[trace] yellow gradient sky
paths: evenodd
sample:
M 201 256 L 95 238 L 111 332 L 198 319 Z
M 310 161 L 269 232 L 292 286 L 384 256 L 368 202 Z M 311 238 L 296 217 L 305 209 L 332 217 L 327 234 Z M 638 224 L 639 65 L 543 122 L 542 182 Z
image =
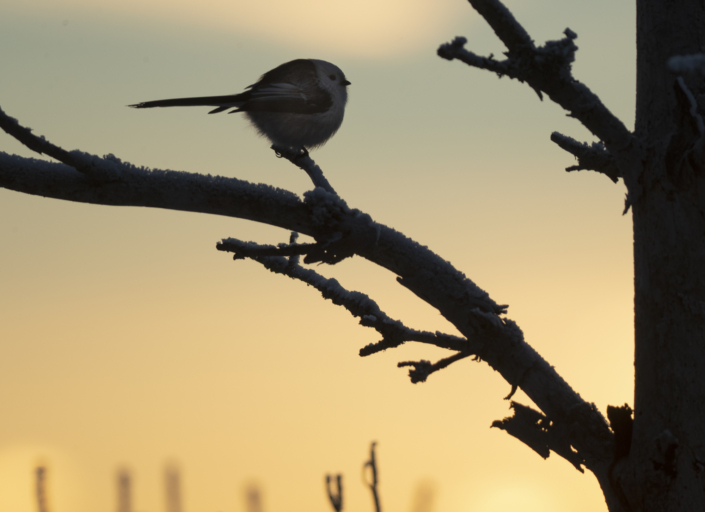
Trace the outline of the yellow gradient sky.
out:
M 361 360 L 356 352 L 379 337 L 305 285 L 271 274 L 253 262 L 234 262 L 214 247 L 227 236 L 267 243 L 287 241 L 288 233 L 267 226 L 201 214 L 77 204 L 0 191 L 0 511 L 33 512 L 31 470 L 39 461 L 48 464 L 51 512 L 114 512 L 116 469 L 126 467 L 134 474 L 136 512 L 163 512 L 162 470 L 170 460 L 182 467 L 185 512 L 244 512 L 243 488 L 255 481 L 263 487 L 265 512 L 327 512 L 323 475 L 344 472 L 347 512 L 373 510 L 360 476 L 370 441 L 378 441 L 383 511 L 411 512 L 418 489 L 433 489 L 435 512 L 606 511 L 596 480 L 554 455 L 547 460 L 489 424 L 508 415 L 508 384 L 485 365 L 464 360 L 414 386 L 397 361 L 444 357 L 443 351 L 411 345 Z M 574 160 L 548 140 L 552 130 L 592 141 L 586 130 L 524 85 L 436 57 L 436 47 L 458 35 L 467 36 L 470 50 L 499 56 L 504 49 L 488 27 L 463 0 L 304 0 L 171 0 L 0 0 L 0 108 L 58 145 L 101 155 L 110 153 L 138 165 L 238 177 L 303 193 L 311 186 L 304 174 L 275 156 L 238 115 L 207 115 L 204 108 L 133 111 L 124 105 L 161 98 L 235 93 L 276 65 L 300 57 L 320 58 L 340 65 L 352 83 L 345 122 L 334 139 L 312 155 L 347 202 L 438 252 L 508 308 L 530 342 L 583 397 L 599 407 L 633 401 L 631 217 L 621 215 L 625 189 L 594 173 L 564 173 Z M 634 5 L 628 0 L 507 0 L 536 42 L 559 38 L 567 26 L 578 34 L 575 73 L 631 128 L 634 109 Z M 418 329 L 453 331 L 440 315 L 395 283 L 394 276 L 358 258 L 316 270 L 372 297 L 391 315 Z M 36 156 L 9 137 L 0 133 L 0 151 Z

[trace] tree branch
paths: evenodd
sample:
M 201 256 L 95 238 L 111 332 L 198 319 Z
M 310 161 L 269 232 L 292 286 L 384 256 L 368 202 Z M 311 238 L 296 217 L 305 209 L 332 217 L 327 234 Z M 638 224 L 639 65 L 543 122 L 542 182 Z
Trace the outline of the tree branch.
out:
M 568 28 L 564 32 L 566 37 L 557 41 L 549 41 L 541 47 L 536 47 L 524 29 L 499 0 L 469 0 L 472 5 L 485 19 L 508 48 L 507 60 L 499 62 L 474 55 L 463 48 L 466 42 L 465 38 L 457 38 L 451 43 L 442 45 L 438 51 L 438 55 L 448 60 L 458 59 L 472 66 L 492 71 L 525 82 L 539 94 L 544 93 L 566 110 L 601 140 L 613 156 L 623 175 L 631 172 L 635 177 L 640 173 L 641 151 L 633 135 L 618 118 L 614 116 L 590 89 L 572 77 L 571 67 L 577 47 L 573 42 L 578 36 Z
M 233 178 L 216 177 L 184 172 L 155 169 L 139 168 L 110 155 L 102 159 L 95 157 L 96 166 L 117 166 L 120 171 L 120 179 L 106 182 L 96 182 L 67 165 L 11 155 L 0 152 L 0 187 L 34 195 L 87 203 L 117 206 L 142 206 L 205 213 L 235 217 L 266 223 L 288 229 L 301 230 L 316 237 L 317 232 L 310 221 L 310 213 L 299 197 L 290 192 L 267 185 L 250 183 Z
M 525 49 L 529 49 L 534 48 L 534 44 L 528 33 L 524 29 L 517 21 L 509 10 L 501 2 L 493 0 L 470 0 L 471 4 L 475 9 L 487 22 L 491 27 L 495 33 L 510 51 L 519 52 Z
M 21 126 L 17 120 L 9 116 L 0 108 L 0 128 L 30 149 L 40 154 L 45 154 L 63 163 L 72 167 L 79 172 L 97 181 L 110 181 L 118 178 L 120 171 L 118 167 L 98 157 L 75 150 L 69 152 L 49 142 L 43 137 L 39 137 L 31 133 L 31 129 Z
M 370 460 L 363 465 L 363 471 L 369 467 L 371 471 L 371 479 L 367 484 L 372 494 L 375 507 L 375 512 L 381 512 L 381 507 L 378 490 L 378 473 L 375 454 L 376 442 L 372 442 L 370 450 Z
M 397 366 L 401 368 L 402 367 L 410 366 L 413 368 L 409 370 L 409 374 L 412 383 L 425 382 L 429 375 L 444 368 L 457 361 L 476 354 L 469 352 L 458 352 L 457 354 L 440 360 L 434 364 L 427 360 L 399 362 Z
M 459 330 L 468 344 L 457 351 L 462 352 L 468 346 L 513 386 L 521 388 L 554 425 L 571 425 L 570 442 L 601 482 L 611 459 L 612 435 L 604 419 L 592 404 L 585 402 L 525 340 L 521 329 L 511 320 L 502 316 L 508 306 L 498 304 L 483 290 L 463 274 L 430 250 L 396 231 L 373 221 L 367 214 L 350 208 L 338 197 L 319 187 L 304 194 L 303 199 L 287 191 L 230 178 L 206 176 L 190 173 L 140 168 L 123 162 L 111 155 L 103 159 L 93 157 L 100 172 L 103 166 L 119 169 L 117 178 L 110 181 L 97 181 L 65 165 L 8 155 L 0 152 L 0 186 L 25 193 L 94 204 L 153 207 L 216 214 L 252 220 L 303 233 L 314 238 L 320 251 L 310 260 L 334 263 L 355 253 L 396 274 L 398 282 L 435 308 Z M 444 343 L 450 346 L 453 339 L 436 335 L 423 335 L 417 341 L 429 340 L 440 346 Z M 373 314 L 365 321 L 383 328 L 390 326 Z M 290 264 L 286 258 L 280 257 L 283 265 Z
M 379 342 L 368 345 L 361 349 L 359 354 L 364 357 L 412 341 L 430 344 L 451 350 L 462 351 L 465 357 L 476 354 L 482 347 L 479 342 L 472 343 L 464 338 L 438 332 L 434 333 L 409 328 L 400 321 L 391 318 L 367 295 L 360 292 L 347 290 L 334 279 L 327 278 L 311 269 L 304 268 L 290 259 L 274 255 L 278 249 L 280 254 L 300 255 L 305 253 L 298 251 L 301 247 L 309 248 L 317 244 L 298 245 L 281 243 L 279 247 L 261 245 L 251 242 L 245 242 L 231 238 L 222 241 L 216 246 L 219 251 L 233 252 L 235 260 L 249 258 L 258 262 L 271 271 L 304 282 L 320 291 L 323 297 L 338 305 L 345 307 L 353 316 L 360 318 L 360 325 L 376 329 L 384 337 Z M 441 367 L 448 366 L 449 362 Z M 400 366 L 409 366 L 401 363 Z
M 581 466 L 585 462 L 580 454 L 572 448 L 566 429 L 555 425 L 544 415 L 540 412 L 516 402 L 511 402 L 510 408 L 514 409 L 514 415 L 501 420 L 494 421 L 491 427 L 501 429 L 530 447 L 544 459 L 548 458 L 551 450 L 568 461 L 580 472 L 584 472 Z
M 343 508 L 343 496 L 342 475 L 338 473 L 335 477 L 335 481 L 337 485 L 337 491 L 334 491 L 331 485 L 333 481 L 333 475 L 326 475 L 326 488 L 329 500 L 335 512 L 341 512 Z
M 578 160 L 578 165 L 568 167 L 565 171 L 591 170 L 603 173 L 616 183 L 621 175 L 614 158 L 610 154 L 605 148 L 602 143 L 592 143 L 592 146 L 585 143 L 581 143 L 570 137 L 561 134 L 554 131 L 551 135 L 551 140 L 564 150 L 574 155 Z
M 332 194 L 338 195 L 323 174 L 322 170 L 310 157 L 308 151 L 302 153 L 291 148 L 272 145 L 271 147 L 275 152 L 278 157 L 282 157 L 288 160 L 293 164 L 305 171 L 312 181 L 315 187 L 320 187 Z

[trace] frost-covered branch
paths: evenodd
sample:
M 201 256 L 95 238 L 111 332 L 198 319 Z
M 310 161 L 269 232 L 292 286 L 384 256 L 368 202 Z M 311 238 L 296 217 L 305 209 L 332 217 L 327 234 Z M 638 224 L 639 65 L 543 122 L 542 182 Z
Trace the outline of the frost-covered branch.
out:
M 457 36 L 452 42 L 441 45 L 438 50 L 438 55 L 448 60 L 459 60 L 471 66 L 497 73 L 500 77 L 505 76 L 523 81 L 519 75 L 519 70 L 514 67 L 512 62 L 506 59 L 501 61 L 495 60 L 492 54 L 487 57 L 483 57 L 467 50 L 464 47 L 467 42 L 465 37 Z
M 122 161 L 112 155 L 101 158 L 93 156 L 96 167 L 117 167 L 121 173 L 119 179 L 104 182 L 94 180 L 64 164 L 29 158 L 25 158 L 0 152 L 0 187 L 29 194 L 86 203 L 119 206 L 142 206 L 229 216 L 262 222 L 281 227 L 311 233 L 316 231 L 311 224 L 309 212 L 299 197 L 293 193 L 266 185 L 249 183 L 238 179 L 167 170 L 141 168 Z
M 337 194 L 324 175 L 320 168 L 310 157 L 308 151 L 302 153 L 291 148 L 276 146 L 277 145 L 270 146 L 275 152 L 278 157 L 282 157 L 288 160 L 293 164 L 305 171 L 312 181 L 315 187 L 320 187 L 332 194 L 337 195 Z
M 249 258 L 260 263 L 269 270 L 301 281 L 315 288 L 327 299 L 338 305 L 345 307 L 352 315 L 360 319 L 360 324 L 374 329 L 383 337 L 379 342 L 365 346 L 360 351 L 360 356 L 368 356 L 387 349 L 397 347 L 406 342 L 420 342 L 463 353 L 463 357 L 477 354 L 483 346 L 477 341 L 473 343 L 464 338 L 439 332 L 433 333 L 409 328 L 400 321 L 391 318 L 381 310 L 377 303 L 364 293 L 346 290 L 337 280 L 325 277 L 311 269 L 304 268 L 296 262 L 283 256 L 297 256 L 305 253 L 299 248 L 309 248 L 316 244 L 281 244 L 277 247 L 242 241 L 230 238 L 222 241 L 217 246 L 218 250 L 234 253 L 234 260 Z M 448 366 L 451 362 L 447 362 L 436 369 Z M 400 366 L 407 366 L 412 363 L 400 363 Z M 412 382 L 419 382 L 413 378 L 412 374 Z
M 94 180 L 101 181 L 110 181 L 118 178 L 120 173 L 119 167 L 104 159 L 75 150 L 69 152 L 53 144 L 42 137 L 34 135 L 29 128 L 21 126 L 17 120 L 9 116 L 0 108 L 0 128 L 30 149 L 40 154 L 45 154 L 71 167 Z
M 439 56 L 449 60 L 458 59 L 472 66 L 498 73 L 525 82 L 541 96 L 543 92 L 565 109 L 601 140 L 614 157 L 620 168 L 632 170 L 641 168 L 635 166 L 640 160 L 640 152 L 633 135 L 618 118 L 614 116 L 590 89 L 572 77 L 571 67 L 577 47 L 574 42 L 578 35 L 569 29 L 564 30 L 565 38 L 555 41 L 550 41 L 537 48 L 530 37 L 505 6 L 498 0 L 469 0 L 472 5 L 486 20 L 508 49 L 506 60 L 496 61 L 491 57 L 480 57 L 464 49 L 467 40 L 457 37 L 453 42 L 442 45 L 438 51 Z
M 224 240 L 217 247 L 218 249 L 234 253 L 234 259 L 240 259 L 251 258 L 257 260 L 262 257 L 277 256 L 289 257 L 305 255 L 304 263 L 311 263 L 322 262 L 333 264 L 353 255 L 355 244 L 359 241 L 349 237 L 344 237 L 340 232 L 336 232 L 330 237 L 314 244 L 300 244 L 294 243 L 299 234 L 295 233 L 296 237 L 288 244 L 270 245 L 264 245 L 253 242 L 245 242 L 235 239 Z
M 578 165 L 568 167 L 565 171 L 591 170 L 603 173 L 616 183 L 621 175 L 615 160 L 601 142 L 594 142 L 590 145 L 579 142 L 572 138 L 556 132 L 551 133 L 551 140 L 564 150 L 574 155 L 578 160 Z
M 571 424 L 570 442 L 601 482 L 611 459 L 611 434 L 602 416 L 590 404 L 586 403 L 526 341 L 520 328 L 505 315 L 508 306 L 497 303 L 479 286 L 432 251 L 394 230 L 376 222 L 363 212 L 349 207 L 342 199 L 320 187 L 305 193 L 303 199 L 288 191 L 235 179 L 164 170 L 147 169 L 126 163 L 111 155 L 101 158 L 89 155 L 98 173 L 117 171 L 110 180 L 98 180 L 67 165 L 0 153 L 0 187 L 25 193 L 80 202 L 118 206 L 141 206 L 215 214 L 251 220 L 306 234 L 314 239 L 313 250 L 307 250 L 306 260 L 332 263 L 354 255 L 360 256 L 394 273 L 398 282 L 437 310 L 461 333 L 463 342 L 451 336 L 403 330 L 394 323 L 390 323 L 365 300 L 360 301 L 360 319 L 383 332 L 383 338 L 403 332 L 410 340 L 431 343 L 461 352 L 474 353 L 502 376 L 513 388 L 521 388 L 554 425 Z M 298 256 L 292 253 L 288 256 L 265 256 L 283 266 L 293 264 Z M 386 346 L 372 345 L 371 353 Z
M 442 359 L 435 363 L 426 360 L 416 361 L 407 361 L 398 363 L 397 367 L 411 367 L 409 374 L 412 383 L 425 382 L 429 375 L 435 372 L 443 369 L 455 362 L 475 354 L 471 352 L 460 352 L 452 356 Z

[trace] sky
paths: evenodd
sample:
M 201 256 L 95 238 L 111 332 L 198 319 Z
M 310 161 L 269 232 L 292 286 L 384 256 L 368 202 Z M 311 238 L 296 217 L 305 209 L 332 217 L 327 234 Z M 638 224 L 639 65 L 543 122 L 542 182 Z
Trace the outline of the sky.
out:
M 0 511 L 33 512 L 32 473 L 35 464 L 47 465 L 50 512 L 115 512 L 117 473 L 123 467 L 133 476 L 135 512 L 165 511 L 163 472 L 167 465 L 181 468 L 185 512 L 243 512 L 247 486 L 261 487 L 264 512 L 329 512 L 323 485 L 325 473 L 344 474 L 346 512 L 372 510 L 372 500 L 360 476 L 371 442 L 376 440 L 383 511 L 413 512 L 415 496 L 432 495 L 432 512 L 606 511 L 597 482 L 554 454 L 546 460 L 490 424 L 511 414 L 506 400 L 510 386 L 485 364 L 464 360 L 414 385 L 397 361 L 443 358 L 441 349 L 410 345 L 362 359 L 356 354 L 379 337 L 311 288 L 215 250 L 215 243 L 228 236 L 270 244 L 289 240 L 284 230 L 236 219 L 163 210 L 78 204 L 0 190 L 0 490 Z M 523 84 L 435 56 L 438 45 L 463 34 L 471 51 L 499 56 L 505 48 L 467 2 L 459 0 L 252 0 L 0 0 L 0 108 L 55 144 L 150 167 L 228 176 L 274 185 L 301 194 L 312 187 L 305 174 L 276 156 L 240 115 L 206 115 L 207 108 L 133 110 L 125 105 L 156 99 L 237 93 L 278 64 L 300 57 L 334 61 L 352 82 L 345 120 L 337 136 L 311 155 L 346 202 L 433 249 L 504 305 L 531 345 L 585 398 L 600 409 L 633 401 L 633 279 L 630 214 L 622 215 L 625 188 L 594 172 L 565 173 L 575 160 L 548 140 L 552 130 L 589 142 L 594 138 L 558 107 Z M 560 38 L 567 26 L 578 34 L 575 73 L 629 128 L 633 127 L 635 78 L 635 2 L 624 0 L 507 0 L 507 4 L 537 43 Z M 456 332 L 438 313 L 395 282 L 395 276 L 357 257 L 316 270 L 374 298 L 389 315 L 419 329 Z M 33 157 L 37 155 L 0 133 L 0 151 Z M 514 400 L 531 405 L 521 391 Z

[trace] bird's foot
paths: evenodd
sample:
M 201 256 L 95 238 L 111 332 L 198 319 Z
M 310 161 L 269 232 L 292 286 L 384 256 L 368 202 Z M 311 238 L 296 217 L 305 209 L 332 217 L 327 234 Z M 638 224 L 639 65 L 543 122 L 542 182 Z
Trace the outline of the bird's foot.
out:
M 302 146 L 298 150 L 292 147 L 288 147 L 275 145 L 272 145 L 271 148 L 274 151 L 277 158 L 286 158 L 290 160 L 297 160 L 301 158 L 309 157 L 309 153 L 306 148 Z

